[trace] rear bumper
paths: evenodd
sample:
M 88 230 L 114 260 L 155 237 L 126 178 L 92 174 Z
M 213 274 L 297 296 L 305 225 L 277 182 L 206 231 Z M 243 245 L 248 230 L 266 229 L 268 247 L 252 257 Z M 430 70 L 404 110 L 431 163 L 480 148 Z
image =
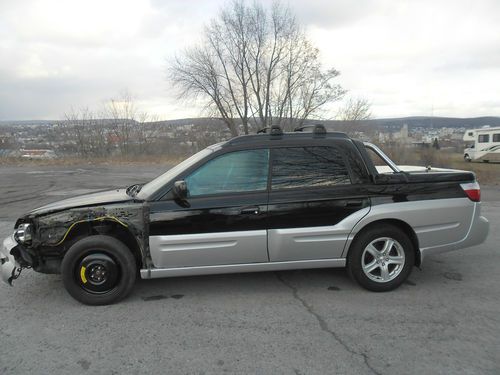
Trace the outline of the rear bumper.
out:
M 0 276 L 3 282 L 11 284 L 13 276 L 16 270 L 20 267 L 11 253 L 12 249 L 18 245 L 12 235 L 4 239 L 2 246 L 0 249 Z
M 475 206 L 473 219 L 467 235 L 461 240 L 453 243 L 432 247 L 424 248 L 420 249 L 420 255 L 421 263 L 424 261 L 425 257 L 429 255 L 442 253 L 478 245 L 485 241 L 489 232 L 489 221 L 485 217 L 480 215 L 480 203 L 476 203 Z

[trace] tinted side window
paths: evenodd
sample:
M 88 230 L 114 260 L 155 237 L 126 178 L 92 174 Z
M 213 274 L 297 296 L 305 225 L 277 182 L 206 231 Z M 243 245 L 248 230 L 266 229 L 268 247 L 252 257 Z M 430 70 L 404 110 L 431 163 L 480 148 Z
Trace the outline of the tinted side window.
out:
M 493 142 L 500 142 L 500 134 L 493 134 Z
M 281 148 L 273 149 L 272 184 L 272 189 L 276 189 L 317 187 L 325 187 L 337 185 L 350 184 L 348 171 L 341 153 L 336 148 L 330 147 L 299 147 L 295 148 Z
M 487 135 L 479 135 L 478 138 L 478 143 L 485 143 L 489 142 L 489 134 L 485 134 Z
M 185 178 L 188 188 L 189 196 L 195 196 L 224 193 L 255 191 L 266 190 L 268 177 L 269 153 L 269 149 L 260 149 L 256 150 L 249 150 L 234 152 L 222 155 L 214 159 L 209 161 Z

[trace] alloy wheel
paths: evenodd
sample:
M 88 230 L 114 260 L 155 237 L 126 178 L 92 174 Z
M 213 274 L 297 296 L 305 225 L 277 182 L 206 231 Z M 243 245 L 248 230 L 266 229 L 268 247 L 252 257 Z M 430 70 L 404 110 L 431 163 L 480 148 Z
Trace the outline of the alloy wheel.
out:
M 364 273 L 369 279 L 380 283 L 384 283 L 392 281 L 400 274 L 404 267 L 405 263 L 405 254 L 403 248 L 399 242 L 392 238 L 386 237 L 382 237 L 374 240 L 367 245 L 364 250 L 361 257 L 362 269 Z

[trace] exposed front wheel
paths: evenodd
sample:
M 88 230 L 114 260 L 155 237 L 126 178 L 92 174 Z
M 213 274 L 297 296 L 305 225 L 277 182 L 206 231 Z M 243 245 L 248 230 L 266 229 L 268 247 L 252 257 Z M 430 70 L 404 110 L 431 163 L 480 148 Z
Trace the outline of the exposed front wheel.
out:
M 384 224 L 377 227 L 369 228 L 360 233 L 351 246 L 348 256 L 348 270 L 352 278 L 365 288 L 372 291 L 380 292 L 392 290 L 401 285 L 407 278 L 411 272 L 415 261 L 414 251 L 412 242 L 404 232 L 395 226 Z
M 464 161 L 469 162 L 471 162 L 471 157 L 467 154 L 465 154 L 464 157 Z
M 134 256 L 122 242 L 112 237 L 101 235 L 96 235 L 85 238 L 75 243 L 64 256 L 61 266 L 64 285 L 70 295 L 77 300 L 87 305 L 102 305 L 114 303 L 126 297 L 132 289 L 135 281 L 136 273 L 136 264 Z

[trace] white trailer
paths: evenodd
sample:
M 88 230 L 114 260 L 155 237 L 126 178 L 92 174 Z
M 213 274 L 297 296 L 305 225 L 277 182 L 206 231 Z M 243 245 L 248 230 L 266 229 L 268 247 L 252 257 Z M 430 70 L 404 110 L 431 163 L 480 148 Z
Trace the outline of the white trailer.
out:
M 500 162 L 500 127 L 490 128 L 492 127 L 482 127 L 484 128 L 467 130 L 464 135 L 463 140 L 468 143 L 464 151 L 464 160 L 471 162 L 471 161 L 496 162 Z

